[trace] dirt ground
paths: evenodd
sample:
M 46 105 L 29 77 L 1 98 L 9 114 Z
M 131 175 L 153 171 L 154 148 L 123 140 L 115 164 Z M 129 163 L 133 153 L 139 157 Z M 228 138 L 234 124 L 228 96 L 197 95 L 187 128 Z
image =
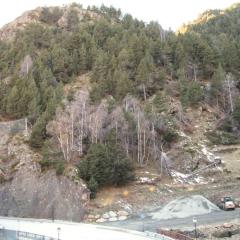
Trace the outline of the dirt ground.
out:
M 222 167 L 225 171 L 216 171 L 205 173 L 201 173 L 204 178 L 208 180 L 206 184 L 194 184 L 176 183 L 170 177 L 166 176 L 159 177 L 159 174 L 157 166 L 149 166 L 137 169 L 136 174 L 136 178 L 147 178 L 151 179 L 156 178 L 158 179 L 152 183 L 140 183 L 136 181 L 126 186 L 117 188 L 112 187 L 104 188 L 97 193 L 97 198 L 91 201 L 89 208 L 89 214 L 101 214 L 113 210 L 125 209 L 133 216 L 138 216 L 143 212 L 151 212 L 161 208 L 174 199 L 184 196 L 201 195 L 215 204 L 219 202 L 222 197 L 226 196 L 230 196 L 240 202 L 240 193 L 239 189 L 240 179 L 240 145 L 234 146 L 214 146 L 210 148 L 218 156 L 220 156 L 225 163 Z M 214 113 L 197 111 L 189 111 L 188 114 L 189 119 L 194 123 L 194 131 L 191 135 L 192 142 L 196 144 L 200 142 L 207 142 L 206 136 L 203 134 L 211 127 L 215 120 Z
M 217 204 L 220 199 L 225 196 L 230 196 L 239 201 L 240 199 L 240 194 L 239 187 L 240 181 L 233 177 L 222 173 L 215 176 L 215 181 L 211 183 L 199 185 L 179 184 L 173 183 L 172 179 L 168 178 L 165 178 L 153 184 L 140 184 L 136 182 L 126 186 L 117 188 L 111 187 L 105 188 L 98 192 L 97 198 L 91 201 L 89 211 L 92 214 L 101 214 L 108 211 L 113 210 L 125 209 L 131 213 L 131 215 L 138 215 L 142 212 L 150 212 L 162 207 L 174 199 L 184 196 L 201 195 L 208 199 L 214 203 Z M 152 172 L 147 172 L 148 177 L 157 173 Z
M 224 225 L 219 225 L 207 227 L 202 228 L 198 229 L 206 235 L 206 239 L 213 240 L 225 239 L 238 240 L 240 239 L 240 224 L 222 224 Z M 227 237 L 222 237 L 225 235 Z
M 235 176 L 240 178 L 240 145 L 238 144 L 234 145 L 222 146 L 218 146 L 213 149 L 215 153 L 219 155 L 224 163 L 226 171 L 230 173 Z

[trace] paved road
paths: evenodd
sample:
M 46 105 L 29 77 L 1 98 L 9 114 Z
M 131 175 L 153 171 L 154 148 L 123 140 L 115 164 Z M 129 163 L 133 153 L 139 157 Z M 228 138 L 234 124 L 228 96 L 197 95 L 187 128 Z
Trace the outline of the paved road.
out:
M 120 229 L 115 227 L 111 227 L 98 225 L 78 223 L 63 221 L 57 221 L 57 220 L 53 222 L 49 220 L 39 219 L 30 219 L 12 218 L 0 217 L 0 221 L 1 231 L 3 231 L 3 237 L 0 236 L 0 240 L 16 240 L 21 238 L 16 237 L 16 231 L 29 233 L 25 237 L 20 239 L 32 239 L 30 240 L 37 239 L 35 240 L 42 239 L 34 235 L 42 235 L 50 237 L 55 239 L 68 240 L 77 240 L 81 239 L 88 240 L 128 240 L 148 240 L 153 239 L 152 234 L 147 232 L 143 233 L 143 232 L 132 231 L 128 229 Z M 158 235 L 156 239 L 163 240 L 170 240 L 172 239 L 164 236 Z
M 143 229 L 149 231 L 156 231 L 157 228 L 181 229 L 184 230 L 182 229 L 188 230 L 193 229 L 193 225 L 192 221 L 193 217 L 184 218 L 180 219 L 158 220 L 154 220 L 150 218 L 152 217 L 147 217 L 143 220 L 142 221 L 140 217 L 136 217 L 125 221 L 119 222 L 112 222 L 104 223 L 104 225 L 109 226 L 113 226 L 134 230 L 143 231 Z M 234 221 L 240 223 L 240 209 L 236 209 L 235 211 L 219 211 L 203 215 L 200 215 L 196 216 L 198 223 L 197 225 L 200 226 L 216 224 L 221 224 L 230 222 Z

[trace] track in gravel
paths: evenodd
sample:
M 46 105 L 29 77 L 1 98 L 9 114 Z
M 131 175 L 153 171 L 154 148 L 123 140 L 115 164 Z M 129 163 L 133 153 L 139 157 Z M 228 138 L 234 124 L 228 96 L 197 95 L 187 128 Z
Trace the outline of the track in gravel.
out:
M 147 217 L 142 220 L 140 217 L 135 217 L 124 221 L 123 221 L 103 223 L 104 224 L 102 225 L 119 227 L 133 230 L 142 231 L 151 231 L 155 232 L 157 228 L 158 228 L 180 229 L 184 230 L 193 229 L 193 217 L 181 218 L 175 219 L 177 218 L 166 220 L 154 220 L 150 217 Z M 209 214 L 195 216 L 198 222 L 197 225 L 200 226 L 212 225 L 219 224 L 228 223 L 232 221 L 240 222 L 240 209 L 237 209 L 233 211 L 221 211 L 209 213 Z

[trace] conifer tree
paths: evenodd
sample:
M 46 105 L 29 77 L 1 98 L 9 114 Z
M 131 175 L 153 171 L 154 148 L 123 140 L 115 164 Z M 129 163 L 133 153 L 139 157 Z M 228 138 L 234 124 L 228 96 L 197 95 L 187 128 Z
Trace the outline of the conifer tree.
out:
M 240 125 L 240 97 L 238 97 L 235 102 L 235 105 L 233 113 L 233 117 L 237 124 Z
M 218 104 L 220 99 L 223 94 L 223 86 L 225 79 L 225 72 L 224 72 L 222 67 L 219 63 L 219 65 L 217 69 L 214 73 L 211 82 L 211 90 L 210 92 L 212 100 L 216 100 L 217 104 Z
M 143 94 L 144 99 L 146 100 L 147 96 L 147 89 L 148 85 L 150 82 L 152 75 L 152 73 L 154 69 L 153 60 L 152 56 L 148 53 L 147 53 L 143 59 L 141 61 L 137 69 L 137 73 L 136 77 L 137 83 L 141 86 Z

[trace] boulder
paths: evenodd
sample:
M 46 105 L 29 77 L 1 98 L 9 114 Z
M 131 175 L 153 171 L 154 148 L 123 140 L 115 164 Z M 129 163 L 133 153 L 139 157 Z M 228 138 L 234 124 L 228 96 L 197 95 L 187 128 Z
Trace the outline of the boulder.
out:
M 117 217 L 113 217 L 108 219 L 110 220 L 108 221 L 113 222 L 118 220 L 118 218 Z
M 113 211 L 110 211 L 108 214 L 110 218 L 112 218 L 117 217 L 117 213 Z
M 102 218 L 107 219 L 111 218 L 110 217 L 108 213 L 104 213 L 102 216 Z
M 120 217 L 124 216 L 128 216 L 129 214 L 127 211 L 121 210 L 117 212 L 117 215 Z
M 119 216 L 118 219 L 120 221 L 126 220 L 127 218 L 127 216 Z
M 96 223 L 101 223 L 106 222 L 106 219 L 102 218 L 100 218 L 96 220 Z

